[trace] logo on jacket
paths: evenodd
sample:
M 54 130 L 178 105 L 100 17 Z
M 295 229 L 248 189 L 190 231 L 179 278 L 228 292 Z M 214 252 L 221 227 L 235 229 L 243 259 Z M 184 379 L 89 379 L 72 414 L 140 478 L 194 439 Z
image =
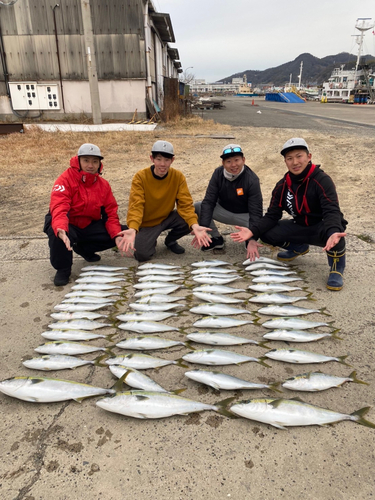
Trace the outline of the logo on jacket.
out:
M 57 191 L 64 192 L 65 190 L 65 189 L 64 185 L 58 185 L 56 184 L 53 189 L 53 192 L 59 192 Z
M 238 196 L 240 196 L 244 195 L 243 188 L 237 188 L 236 191 Z
M 293 208 L 294 194 L 289 191 L 288 190 L 286 197 L 286 202 L 287 212 L 294 217 L 296 216 L 296 215 Z

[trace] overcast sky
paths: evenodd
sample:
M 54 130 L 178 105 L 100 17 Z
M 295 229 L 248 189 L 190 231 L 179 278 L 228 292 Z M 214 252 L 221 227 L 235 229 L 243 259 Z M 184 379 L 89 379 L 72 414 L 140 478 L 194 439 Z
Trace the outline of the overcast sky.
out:
M 363 17 L 375 19 L 375 0 L 307 0 L 303 2 L 294 0 L 152 0 L 158 12 L 168 13 L 171 17 L 176 43 L 170 45 L 178 49 L 183 69 L 193 66 L 188 72 L 194 74 L 195 78 L 204 78 L 209 83 L 246 70 L 261 70 L 277 66 L 295 59 L 299 54 L 307 52 L 319 58 L 343 52 L 358 53 L 358 47 L 352 35 L 360 33 L 354 28 L 357 18 Z M 375 54 L 375 36 L 370 29 L 364 37 L 364 53 Z

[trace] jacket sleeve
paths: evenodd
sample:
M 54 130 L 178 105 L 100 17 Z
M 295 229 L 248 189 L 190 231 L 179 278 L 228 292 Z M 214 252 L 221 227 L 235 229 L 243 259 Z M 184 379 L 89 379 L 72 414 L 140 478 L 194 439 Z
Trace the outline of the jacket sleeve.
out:
M 255 174 L 249 187 L 248 203 L 249 221 L 249 228 L 251 225 L 255 225 L 259 222 L 263 215 L 263 201 L 262 196 L 259 179 Z
M 72 202 L 73 190 L 66 173 L 64 173 L 58 177 L 52 189 L 50 203 L 50 211 L 52 218 L 51 226 L 56 236 L 57 236 L 57 229 L 65 230 L 68 234 L 69 228 L 69 221 L 68 214 L 70 210 Z
M 118 205 L 109 184 L 107 184 L 107 189 L 105 199 L 103 205 L 106 215 L 107 215 L 107 219 L 105 223 L 106 228 L 111 238 L 114 239 L 121 230 L 121 227 L 118 216 Z
M 213 213 L 219 197 L 219 193 L 220 187 L 218 181 L 218 169 L 216 169 L 213 174 L 209 182 L 204 198 L 202 202 L 201 207 L 199 222 L 200 225 L 207 227 L 211 224 Z
M 326 231 L 327 238 L 336 232 L 343 232 L 346 226 L 346 222 L 343 218 L 343 214 L 340 210 L 336 189 L 333 181 L 326 173 L 319 183 L 317 179 L 313 179 L 318 188 L 318 193 L 323 215 L 323 220 Z
M 130 191 L 128 208 L 127 219 L 127 223 L 128 227 L 134 229 L 138 232 L 142 222 L 144 214 L 145 200 L 145 192 L 143 182 L 141 176 L 137 172 L 133 178 Z
M 283 186 L 284 184 L 283 179 L 276 184 L 276 185 L 272 193 L 270 204 L 265 215 L 257 222 L 249 227 L 253 234 L 255 239 L 261 238 L 264 233 L 265 233 L 277 224 L 277 223 L 282 217 L 283 210 L 282 203 Z
M 193 224 L 197 224 L 198 218 L 194 208 L 193 200 L 190 193 L 185 176 L 182 173 L 180 178 L 178 188 L 176 200 L 177 211 L 179 215 L 183 218 L 190 228 Z

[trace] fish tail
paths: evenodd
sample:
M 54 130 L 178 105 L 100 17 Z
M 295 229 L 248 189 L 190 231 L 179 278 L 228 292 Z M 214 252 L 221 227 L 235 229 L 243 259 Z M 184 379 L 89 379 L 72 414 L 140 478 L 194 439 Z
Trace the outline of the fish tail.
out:
M 122 376 L 118 379 L 112 387 L 111 389 L 116 393 L 124 391 L 123 390 L 123 384 L 126 383 L 125 381 L 130 372 L 129 370 L 126 370 Z
M 270 383 L 269 385 L 269 389 L 276 392 L 282 393 L 283 391 L 279 389 L 279 388 L 281 384 L 281 382 L 276 382 L 274 383 Z
M 322 307 L 320 310 L 321 314 L 328 316 L 332 316 L 330 313 L 326 312 L 327 307 L 326 309 L 326 307 Z
M 262 357 L 258 359 L 258 363 L 262 365 L 263 366 L 268 367 L 266 368 L 271 368 L 271 366 L 264 362 L 265 359 L 269 359 L 265 357 Z
M 191 345 L 191 341 L 189 340 L 188 340 L 184 342 L 184 345 L 192 350 L 196 350 L 196 348 Z
M 353 371 L 349 376 L 348 378 L 350 378 L 352 382 L 356 383 L 361 384 L 369 385 L 369 383 L 363 381 L 358 379 L 356 371 Z
M 339 363 L 343 364 L 347 366 L 351 367 L 351 365 L 345 362 L 345 360 L 348 356 L 349 355 L 346 355 L 342 356 L 338 356 L 337 358 Z
M 268 343 L 266 342 L 268 341 L 260 341 L 262 342 L 258 342 L 257 345 L 263 348 L 267 349 L 271 349 L 271 345 L 270 347 Z
M 215 403 L 216 411 L 222 415 L 232 419 L 235 418 L 239 418 L 227 409 L 228 405 L 233 402 L 236 398 L 237 397 L 230 397 Z
M 179 359 L 175 360 L 175 365 L 183 368 L 189 368 L 189 366 L 185 364 L 184 365 L 184 360 L 181 358 L 177 358 Z
M 108 365 L 100 362 L 102 361 L 102 360 L 108 357 L 108 353 L 106 352 L 105 354 L 101 355 L 94 360 L 93 362 L 95 366 L 103 367 L 107 367 Z
M 337 334 L 338 331 L 339 333 L 340 329 L 335 329 L 331 334 L 332 338 L 336 339 L 337 340 L 342 340 L 342 337 L 339 337 Z
M 178 395 L 187 390 L 187 386 L 186 388 L 176 389 L 178 390 L 169 391 L 172 393 L 170 394 Z
M 361 409 L 356 411 L 351 414 L 350 413 L 351 420 L 356 422 L 360 424 L 371 428 L 375 428 L 375 424 L 363 418 L 363 416 L 367 414 L 370 411 L 371 407 L 365 407 Z

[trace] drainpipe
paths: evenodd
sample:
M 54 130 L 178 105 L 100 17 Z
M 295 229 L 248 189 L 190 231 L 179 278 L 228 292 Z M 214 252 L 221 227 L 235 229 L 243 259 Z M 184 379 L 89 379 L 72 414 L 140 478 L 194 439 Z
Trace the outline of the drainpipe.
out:
M 60 5 L 56 4 L 53 8 L 54 27 L 55 31 L 55 36 L 56 46 L 58 65 L 59 75 L 61 94 L 62 103 L 64 114 L 65 112 L 65 107 L 64 96 L 62 78 L 61 65 L 59 51 L 59 47 L 57 31 L 56 16 L 55 11 L 56 7 L 60 7 Z
M 3 37 L 1 27 L 1 23 L 0 25 L 0 52 L 1 60 L 3 68 L 5 86 L 6 88 L 6 92 L 9 98 L 10 98 L 9 77 L 9 75 L 6 60 L 6 55 L 4 46 L 3 41 Z M 7 6 L 11 6 L 15 4 L 18 0 L 11 0 L 7 2 L 0 0 L 0 5 Z
M 152 85 L 151 81 L 150 62 L 150 42 L 149 21 L 148 6 L 149 2 L 146 0 L 144 7 L 144 20 L 145 40 L 145 44 L 146 66 L 146 97 L 148 97 L 152 104 Z

